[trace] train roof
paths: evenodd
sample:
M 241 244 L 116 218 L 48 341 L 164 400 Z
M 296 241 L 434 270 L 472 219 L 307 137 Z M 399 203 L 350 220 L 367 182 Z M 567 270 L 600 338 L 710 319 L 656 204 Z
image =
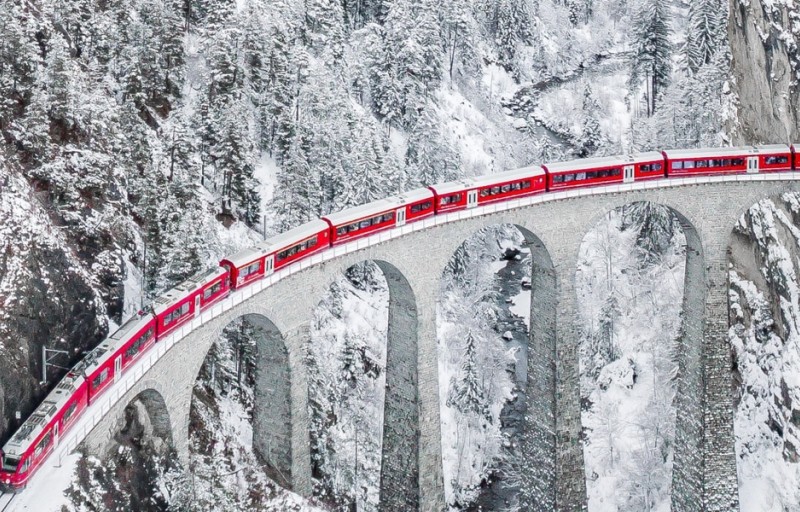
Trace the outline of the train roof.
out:
M 669 159 L 682 158 L 694 158 L 734 156 L 750 155 L 751 157 L 760 153 L 759 149 L 754 146 L 743 146 L 741 147 L 716 148 L 680 149 L 682 150 L 665 150 L 664 153 Z
M 328 229 L 329 225 L 324 221 L 320 219 L 316 219 L 302 225 L 272 237 L 258 244 L 254 249 L 258 254 L 266 255 L 270 253 L 293 245 L 297 242 L 301 241 Z M 242 262 L 245 264 L 252 260 Z
M 265 256 L 264 252 L 254 247 L 244 249 L 228 257 L 222 259 L 219 263 L 223 263 L 227 262 L 232 264 L 235 268 L 239 268 Z
M 449 182 L 433 185 L 430 188 L 438 195 L 444 195 L 456 192 L 464 191 L 475 187 L 475 179 L 461 179 L 463 180 Z
M 789 145 L 785 144 L 769 144 L 767 145 L 760 145 L 756 146 L 757 150 L 762 153 L 776 153 L 785 152 L 787 153 L 791 151 Z
M 31 444 L 40 436 L 51 420 L 72 398 L 77 389 L 84 381 L 84 376 L 72 370 L 65 375 L 55 388 L 48 394 L 44 401 L 40 404 L 6 444 L 3 448 L 4 454 L 20 457 L 28 450 Z
M 560 172 L 585 170 L 597 168 L 629 165 L 639 163 L 658 161 L 663 161 L 663 154 L 654 151 L 650 152 L 637 153 L 624 156 L 617 156 L 599 157 L 543 164 L 548 172 Z
M 472 179 L 472 186 L 481 186 L 498 183 L 533 177 L 542 176 L 546 174 L 543 168 L 539 166 L 529 166 L 527 167 L 476 177 Z
M 434 195 L 430 190 L 424 189 L 416 189 L 400 195 L 387 198 L 363 205 L 353 207 L 343 211 L 323 216 L 322 218 L 328 220 L 332 225 L 336 226 L 383 213 L 394 210 L 408 204 L 427 199 L 433 199 Z
M 182 300 L 201 287 L 213 280 L 226 274 L 226 270 L 221 267 L 212 267 L 193 276 L 187 279 L 171 289 L 165 292 L 154 300 L 152 307 L 155 314 L 159 315 L 178 301 Z

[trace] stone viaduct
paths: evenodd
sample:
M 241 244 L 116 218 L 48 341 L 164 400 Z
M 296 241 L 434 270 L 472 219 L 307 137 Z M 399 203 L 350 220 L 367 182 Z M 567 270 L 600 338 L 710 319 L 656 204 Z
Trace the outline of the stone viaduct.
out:
M 119 428 L 127 405 L 134 403 L 148 411 L 155 427 L 166 431 L 184 463 L 188 460 L 188 421 L 193 386 L 209 349 L 227 324 L 247 314 L 269 333 L 259 340 L 254 445 L 282 482 L 303 496 L 311 493 L 307 370 L 304 359 L 314 309 L 337 275 L 355 263 L 371 259 L 382 268 L 390 285 L 386 402 L 381 479 L 381 509 L 389 511 L 443 511 L 444 505 L 437 365 L 436 308 L 442 271 L 458 246 L 482 227 L 506 222 L 519 226 L 533 254 L 532 319 L 528 367 L 529 434 L 526 448 L 536 459 L 528 479 L 538 500 L 528 510 L 553 511 L 585 510 L 587 501 L 583 462 L 578 364 L 578 333 L 574 284 L 579 250 L 584 235 L 609 211 L 632 202 L 648 201 L 668 206 L 677 213 L 686 233 L 687 259 L 677 402 L 677 434 L 673 478 L 673 511 L 727 511 L 739 509 L 733 426 L 731 354 L 727 340 L 728 316 L 727 254 L 736 220 L 757 200 L 789 190 L 800 190 L 797 174 L 671 180 L 549 194 L 430 219 L 323 253 L 299 268 L 283 271 L 251 289 L 236 293 L 200 321 L 123 391 L 82 442 L 85 450 L 102 454 Z

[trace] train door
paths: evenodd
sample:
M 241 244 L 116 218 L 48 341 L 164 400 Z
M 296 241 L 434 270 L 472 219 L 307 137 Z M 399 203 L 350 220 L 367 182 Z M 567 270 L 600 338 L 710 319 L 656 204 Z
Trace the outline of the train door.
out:
M 120 379 L 122 371 L 122 357 L 121 355 L 117 357 L 116 358 L 114 364 L 114 381 L 116 382 Z
M 401 226 L 405 225 L 406 221 L 406 212 L 405 207 L 397 210 L 396 211 L 396 226 Z
M 747 157 L 747 173 L 758 173 L 759 169 L 759 166 L 758 157 Z
M 477 206 L 478 204 L 478 190 L 471 190 L 467 192 L 467 208 L 471 208 Z
M 195 317 L 199 316 L 201 307 L 201 295 L 202 294 L 198 293 L 195 298 L 195 302 L 194 315 Z
M 273 273 L 274 269 L 274 254 L 268 255 L 265 261 L 265 275 L 269 276 Z
M 626 183 L 630 183 L 634 181 L 634 166 L 630 165 L 628 166 L 624 166 L 623 170 L 624 176 L 623 182 Z

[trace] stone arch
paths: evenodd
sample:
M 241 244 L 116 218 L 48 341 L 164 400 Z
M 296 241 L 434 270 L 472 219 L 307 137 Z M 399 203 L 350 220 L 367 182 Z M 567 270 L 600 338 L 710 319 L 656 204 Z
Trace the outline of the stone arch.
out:
M 163 394 L 157 382 L 149 381 L 145 383 L 145 389 L 138 393 L 125 407 L 121 418 L 120 427 L 116 436 L 117 442 L 131 441 L 138 443 L 146 441 L 151 443 L 156 452 L 163 454 L 173 446 L 173 435 L 170 414 Z
M 194 370 L 194 383 L 199 378 L 202 368 L 206 363 L 210 351 L 214 345 L 222 336 L 226 328 L 240 320 L 244 321 L 254 328 L 255 340 L 255 382 L 252 426 L 253 438 L 253 449 L 267 476 L 283 487 L 293 489 L 295 484 L 293 470 L 293 446 L 292 375 L 286 339 L 279 328 L 257 307 L 245 306 L 222 318 L 208 338 L 208 342 L 204 345 L 205 353 Z M 193 384 L 189 389 L 190 396 L 188 405 L 192 409 L 194 400 L 192 390 Z M 189 415 L 187 414 L 185 428 L 190 429 Z
M 672 484 L 672 508 L 676 510 L 701 510 L 704 497 L 704 479 L 703 470 L 705 459 L 704 429 L 706 405 L 705 368 L 705 330 L 707 293 L 708 289 L 704 242 L 701 231 L 705 225 L 691 218 L 692 210 L 659 196 L 653 197 L 640 193 L 633 196 L 625 195 L 614 197 L 586 223 L 582 240 L 611 212 L 638 202 L 648 202 L 666 207 L 676 216 L 685 237 L 685 250 L 686 258 L 683 278 L 684 290 L 681 308 L 682 322 L 677 342 L 678 354 L 677 388 L 674 403 L 676 414 Z M 579 304 L 577 294 L 575 300 L 577 314 Z M 582 241 L 576 250 L 581 251 Z M 580 369 L 575 368 L 577 376 Z
M 556 509 L 556 330 L 558 299 L 558 279 L 551 255 L 542 239 L 516 219 L 492 218 L 481 222 L 462 237 L 450 240 L 447 262 L 471 237 L 492 226 L 511 225 L 522 235 L 522 245 L 530 251 L 531 278 L 530 285 L 530 323 L 528 327 L 525 381 L 521 386 L 524 390 L 524 408 L 521 412 L 523 423 L 513 442 L 517 449 L 514 463 L 515 480 L 519 488 L 516 498 L 521 509 L 533 511 L 551 511 Z M 440 282 L 444 275 L 443 269 L 438 273 Z
M 419 414 L 418 361 L 418 321 L 415 295 L 406 277 L 392 264 L 382 260 L 374 260 L 385 276 L 389 289 L 389 305 L 387 335 L 386 392 L 384 403 L 384 420 L 380 488 L 380 502 L 382 511 L 419 511 L 420 497 L 419 475 L 420 471 L 419 458 L 420 419 Z
M 253 446 L 269 477 L 284 487 L 292 489 L 292 419 L 291 370 L 288 351 L 283 335 L 271 320 L 260 314 L 246 314 L 241 317 L 255 326 L 259 332 L 256 341 L 256 374 L 255 397 L 253 416 Z
M 380 270 L 388 286 L 388 316 L 386 343 L 385 392 L 383 407 L 383 431 L 381 441 L 381 456 L 379 486 L 379 510 L 394 511 L 417 511 L 420 505 L 420 423 L 418 381 L 418 320 L 417 299 L 409 281 L 400 269 L 385 258 L 373 258 L 350 258 L 335 266 L 332 271 L 326 274 L 324 293 L 331 289 L 336 279 L 353 266 L 366 262 L 374 263 Z

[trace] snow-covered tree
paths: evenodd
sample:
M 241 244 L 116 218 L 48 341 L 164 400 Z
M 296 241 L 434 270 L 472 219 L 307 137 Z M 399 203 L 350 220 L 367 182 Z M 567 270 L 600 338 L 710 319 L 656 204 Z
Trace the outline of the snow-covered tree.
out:
M 670 7 L 666 0 L 640 0 L 633 18 L 631 69 L 629 84 L 631 90 L 637 91 L 643 81 L 645 85 L 645 97 L 647 104 L 646 112 L 649 117 L 655 112 L 657 104 L 670 82 L 672 66 L 671 62 L 672 52 L 672 44 L 670 39 L 672 31 Z
M 583 116 L 581 131 L 577 144 L 579 157 L 587 157 L 592 155 L 603 145 L 604 139 L 599 120 L 601 114 L 599 104 L 595 98 L 590 84 L 587 81 L 584 91 L 582 112 Z

